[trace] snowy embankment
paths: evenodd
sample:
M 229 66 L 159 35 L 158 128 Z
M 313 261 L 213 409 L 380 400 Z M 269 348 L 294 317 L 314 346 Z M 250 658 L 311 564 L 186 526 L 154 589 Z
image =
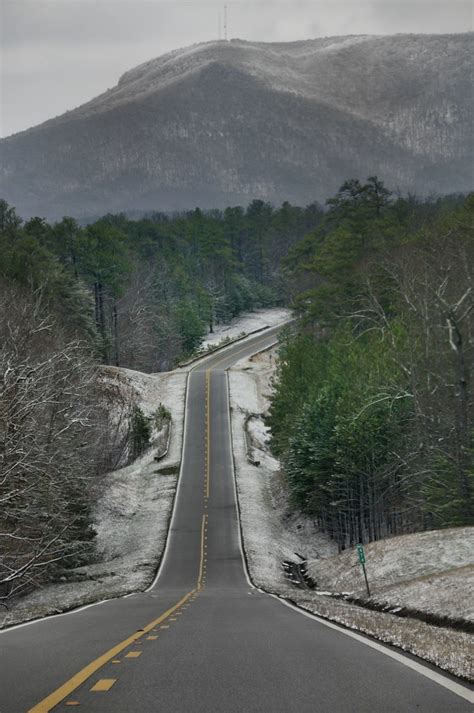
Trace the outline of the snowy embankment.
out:
M 267 327 L 272 327 L 282 323 L 291 318 L 292 314 L 290 310 L 285 308 L 273 308 L 271 309 L 258 309 L 251 313 L 246 314 L 236 318 L 228 324 L 221 324 L 214 326 L 213 334 L 209 333 L 206 338 L 202 343 L 200 351 L 204 352 L 211 349 L 224 345 L 228 342 L 263 329 Z
M 294 591 L 286 582 L 282 574 L 281 562 L 287 558 L 294 558 L 297 552 L 308 558 L 336 553 L 337 548 L 326 536 L 318 533 L 310 519 L 292 514 L 286 506 L 286 499 L 278 462 L 269 453 L 264 444 L 269 435 L 261 419 L 251 419 L 248 423 L 248 430 L 252 444 L 252 455 L 261 462 L 259 466 L 252 465 L 247 458 L 247 442 L 245 434 L 245 424 L 249 414 L 260 414 L 267 410 L 271 366 L 275 358 L 272 350 L 241 361 L 229 372 L 232 424 L 232 433 L 241 521 L 246 555 L 252 580 L 256 585 L 272 591 L 281 591 L 283 585 L 287 594 Z
M 181 452 L 186 379 L 186 373 L 172 372 L 150 375 L 123 369 L 108 367 L 105 377 L 108 381 L 119 381 L 121 390 L 133 397 L 146 416 L 153 415 L 161 402 L 172 414 L 171 436 L 167 455 L 157 463 L 155 457 L 163 448 L 161 433 L 154 433 L 150 449 L 130 465 L 105 475 L 93 513 L 93 524 L 96 534 L 97 562 L 67 571 L 60 582 L 45 586 L 20 599 L 2 616 L 0 623 L 2 627 L 68 610 L 89 603 L 145 589 L 153 579 L 163 550 L 177 481 Z
M 447 626 L 435 626 L 412 616 L 402 618 L 394 614 L 402 608 L 468 623 L 473 620 L 472 593 L 474 527 L 414 534 L 373 543 L 366 547 L 367 568 L 373 592 L 373 601 L 381 607 L 386 606 L 395 612 L 375 611 L 330 595 L 348 592 L 363 600 L 364 580 L 354 550 L 338 555 L 335 545 L 315 527 L 311 519 L 291 512 L 288 507 L 287 497 L 278 462 L 269 454 L 267 429 L 258 415 L 266 412 L 277 350 L 270 350 L 240 361 L 229 373 L 233 437 L 237 487 L 244 547 L 251 579 L 255 585 L 293 601 L 309 611 L 412 653 L 462 678 L 472 679 L 472 636 Z M 298 589 L 285 578 L 282 566 L 283 559 L 297 560 L 296 552 L 309 560 L 309 572 L 317 583 L 317 590 Z M 253 465 L 247 457 L 250 443 L 251 459 L 261 464 Z M 249 414 L 256 414 L 246 425 Z
M 366 567 L 371 586 L 371 602 L 387 608 L 416 610 L 440 619 L 444 618 L 474 623 L 474 606 L 472 596 L 474 589 L 474 527 L 463 527 L 411 534 L 371 543 L 365 546 Z M 322 561 L 311 560 L 308 569 L 320 588 L 336 592 L 344 591 L 356 597 L 365 597 L 365 585 L 361 567 L 353 565 L 358 563 L 352 550 Z

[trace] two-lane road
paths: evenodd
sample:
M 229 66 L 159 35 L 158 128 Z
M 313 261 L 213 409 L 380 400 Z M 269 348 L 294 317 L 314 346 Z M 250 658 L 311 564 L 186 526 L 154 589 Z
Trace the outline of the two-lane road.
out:
M 242 558 L 232 460 L 226 368 L 239 359 L 272 343 L 278 330 L 274 329 L 202 360 L 189 374 L 182 464 L 176 500 L 165 554 L 157 578 L 148 591 L 0 633 L 0 713 L 64 711 L 76 706 L 91 712 L 230 713 L 316 713 L 401 712 L 452 713 L 470 711 L 467 687 L 460 687 L 457 693 L 425 675 L 384 654 L 343 632 L 325 625 L 254 589 L 248 582 Z

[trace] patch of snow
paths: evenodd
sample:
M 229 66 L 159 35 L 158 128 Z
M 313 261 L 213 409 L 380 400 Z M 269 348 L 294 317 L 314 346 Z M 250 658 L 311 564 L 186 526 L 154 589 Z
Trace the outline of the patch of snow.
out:
M 153 416 L 161 402 L 171 414 L 172 420 L 172 435 L 169 452 L 164 460 L 160 461 L 160 465 L 170 465 L 179 463 L 181 458 L 182 437 L 184 414 L 184 398 L 186 383 L 186 375 L 180 371 L 162 372 L 154 374 L 148 374 L 128 369 L 113 367 L 120 372 L 122 378 L 128 379 L 138 397 L 139 405 L 146 416 Z
M 474 605 L 472 593 L 474 592 L 474 565 L 470 565 L 463 567 L 457 567 L 440 574 L 418 577 L 380 591 L 376 588 L 373 593 L 372 600 L 383 606 L 392 607 L 396 605 L 397 610 L 404 609 L 415 609 L 441 617 L 449 616 L 451 618 L 474 622 Z
M 268 407 L 268 398 L 271 389 L 270 378 L 276 357 L 274 349 L 240 362 L 246 370 L 242 370 L 236 365 L 229 372 L 229 376 L 232 422 L 232 433 L 236 470 L 237 486 L 245 550 L 252 579 L 256 585 L 275 592 L 289 594 L 295 591 L 286 581 L 281 564 L 284 559 L 295 559 L 295 551 L 307 557 L 314 557 L 335 552 L 337 547 L 326 537 L 318 531 L 311 520 L 300 514 L 292 514 L 287 506 L 278 461 L 270 454 L 265 446 L 269 433 L 261 419 L 250 419 L 249 428 L 254 444 L 254 456 L 261 462 L 259 467 L 247 462 L 244 425 L 247 415 L 265 412 Z
M 272 327 L 291 319 L 292 315 L 290 309 L 280 308 L 268 308 L 264 309 L 258 309 L 253 312 L 243 314 L 233 320 L 229 324 L 215 325 L 213 333 L 209 333 L 203 342 L 201 348 L 204 350 L 210 347 L 215 347 L 223 343 L 228 340 L 234 339 L 266 327 Z
M 150 569 L 143 575 L 143 586 L 147 585 L 155 571 L 163 549 L 177 478 L 182 444 L 186 375 L 172 372 L 152 375 L 126 370 L 120 371 L 131 380 L 140 397 L 140 404 L 146 416 L 153 414 L 160 402 L 164 404 L 172 414 L 172 429 L 169 453 L 156 464 L 154 448 L 130 465 L 106 476 L 106 488 L 93 513 L 95 528 L 97 532 L 97 547 L 105 562 L 114 560 L 114 570 L 118 565 L 124 572 L 131 571 L 136 567 Z M 159 468 L 175 468 L 176 474 L 166 475 L 158 473 Z

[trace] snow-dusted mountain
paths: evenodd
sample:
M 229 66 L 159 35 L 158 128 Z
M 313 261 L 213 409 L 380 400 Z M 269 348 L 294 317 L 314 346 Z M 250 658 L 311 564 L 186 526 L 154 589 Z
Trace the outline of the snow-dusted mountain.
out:
M 111 211 L 209 207 L 246 203 L 255 197 L 277 202 L 287 199 L 298 204 L 327 198 L 347 178 L 377 174 L 392 188 L 422 193 L 472 190 L 473 34 L 448 35 L 347 36 L 277 44 L 254 43 L 237 40 L 206 43 L 171 52 L 132 69 L 121 77 L 117 86 L 75 110 L 0 142 L 2 195 L 24 215 L 96 215 Z

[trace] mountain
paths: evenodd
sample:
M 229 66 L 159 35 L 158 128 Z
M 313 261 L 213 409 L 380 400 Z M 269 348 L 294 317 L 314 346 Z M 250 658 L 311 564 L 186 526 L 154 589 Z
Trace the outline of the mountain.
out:
M 391 188 L 423 194 L 472 190 L 473 34 L 413 35 L 335 37 L 288 43 L 259 43 L 237 40 L 206 43 L 164 54 L 125 73 L 115 87 L 82 106 L 0 142 L 1 195 L 25 216 L 37 214 L 52 218 L 68 214 L 79 217 L 128 210 L 163 210 L 245 204 L 254 198 L 303 204 L 331 196 L 345 178 L 378 174 Z

